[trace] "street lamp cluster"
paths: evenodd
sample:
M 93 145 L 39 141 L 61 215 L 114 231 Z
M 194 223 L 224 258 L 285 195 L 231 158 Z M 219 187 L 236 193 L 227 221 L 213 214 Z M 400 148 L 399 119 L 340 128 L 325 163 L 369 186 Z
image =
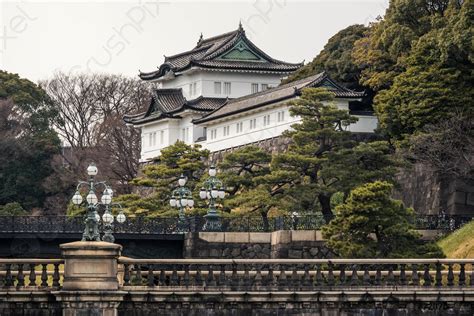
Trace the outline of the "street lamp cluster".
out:
M 82 239 L 84 241 L 100 241 L 99 224 L 102 220 L 104 228 L 104 234 L 102 238 L 103 241 L 114 242 L 115 239 L 112 234 L 113 226 L 112 226 L 115 220 L 119 223 L 125 223 L 126 217 L 121 208 L 120 204 L 116 203 L 112 203 L 113 191 L 111 187 L 107 185 L 105 181 L 95 183 L 94 178 L 97 174 L 99 169 L 92 163 L 87 167 L 87 173 L 89 176 L 89 181 L 79 181 L 74 195 L 72 199 L 73 204 L 80 206 L 84 202 L 80 191 L 81 187 L 87 187 L 89 191 L 86 197 L 86 203 L 84 203 L 87 208 L 87 214 L 85 220 L 85 228 Z M 115 219 L 111 211 L 113 207 L 119 207 L 120 211 Z M 96 194 L 100 189 L 103 189 L 100 202 Z M 99 215 L 99 211 L 101 207 L 104 208 L 104 212 L 102 216 Z
M 221 223 L 216 208 L 216 200 L 225 198 L 225 192 L 223 184 L 216 176 L 217 175 L 217 171 L 214 165 L 211 166 L 208 172 L 209 178 L 205 180 L 203 186 L 200 190 L 199 195 L 200 198 L 208 201 L 209 208 L 205 216 L 206 222 L 203 228 L 204 231 L 217 231 L 221 230 Z M 179 211 L 179 217 L 181 225 L 184 224 L 185 219 L 184 214 L 184 208 L 187 207 L 192 208 L 194 205 L 194 201 L 192 198 L 192 191 L 185 187 L 186 179 L 182 174 L 178 181 L 179 187 L 173 191 L 170 201 L 170 205 L 173 207 L 177 207 Z

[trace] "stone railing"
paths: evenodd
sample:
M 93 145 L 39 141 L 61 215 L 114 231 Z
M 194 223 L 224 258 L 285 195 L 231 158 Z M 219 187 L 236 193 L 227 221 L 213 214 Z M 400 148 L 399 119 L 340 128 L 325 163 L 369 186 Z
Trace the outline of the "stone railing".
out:
M 296 260 L 288 259 L 215 259 L 211 260 L 205 259 L 156 260 L 120 258 L 118 263 L 123 265 L 123 272 L 120 281 L 124 288 L 131 290 L 146 287 L 166 291 L 212 290 L 231 291 L 309 291 L 349 287 L 354 289 L 379 288 L 421 287 L 441 288 L 466 287 L 474 286 L 474 259 L 457 260 L 447 259 L 337 259 L 329 260 L 307 259 Z
M 32 291 L 36 290 L 41 291 L 48 291 L 60 288 L 63 275 L 62 265 L 64 264 L 64 259 L 0 259 L 0 288 L 9 288 L 14 287 L 18 290 L 25 290 Z

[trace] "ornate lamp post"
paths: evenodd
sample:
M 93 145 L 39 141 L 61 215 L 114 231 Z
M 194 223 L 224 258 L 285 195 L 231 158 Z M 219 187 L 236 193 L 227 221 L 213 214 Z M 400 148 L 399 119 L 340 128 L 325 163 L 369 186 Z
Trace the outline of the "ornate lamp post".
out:
M 184 186 L 188 180 L 182 174 L 178 180 L 179 186 L 172 191 L 172 196 L 169 202 L 170 206 L 178 208 L 179 214 L 178 231 L 183 231 L 185 224 L 185 211 L 184 213 L 186 207 L 193 208 L 194 204 L 194 200 L 193 199 L 191 190 Z
M 82 241 L 100 241 L 99 223 L 101 219 L 99 212 L 100 206 L 106 207 L 104 213 L 102 216 L 102 220 L 104 224 L 104 235 L 102 238 L 103 241 L 114 242 L 114 238 L 112 232 L 114 217 L 111 212 L 111 208 L 114 206 L 122 207 L 117 203 L 112 203 L 113 190 L 107 185 L 105 181 L 95 183 L 94 178 L 97 174 L 98 170 L 94 163 L 91 163 L 86 170 L 89 176 L 89 181 L 79 181 L 74 195 L 72 199 L 73 204 L 80 206 L 84 202 L 80 192 L 81 187 L 87 187 L 89 191 L 86 197 L 85 204 L 87 208 L 87 214 L 85 218 L 85 227 L 82 239 Z M 117 222 L 122 223 L 127 219 L 121 210 L 118 216 L 117 214 Z M 101 187 L 103 190 L 100 202 L 96 194 Z
M 215 203 L 217 199 L 222 199 L 225 197 L 225 193 L 223 183 L 216 177 L 217 171 L 215 166 L 211 165 L 209 172 L 209 178 L 205 181 L 203 186 L 200 191 L 200 199 L 207 199 L 209 204 L 209 208 L 205 216 L 206 222 L 203 227 L 203 231 L 221 231 L 221 226 L 220 217 L 216 210 Z

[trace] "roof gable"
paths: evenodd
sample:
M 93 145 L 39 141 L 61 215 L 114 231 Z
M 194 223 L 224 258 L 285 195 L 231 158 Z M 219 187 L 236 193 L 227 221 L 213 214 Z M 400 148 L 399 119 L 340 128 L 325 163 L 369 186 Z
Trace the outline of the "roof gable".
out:
M 201 38 L 196 46 L 192 49 L 179 54 L 165 57 L 164 63 L 155 71 L 146 73 L 140 72 L 140 78 L 144 80 L 152 80 L 160 78 L 170 72 L 175 73 L 184 71 L 192 67 L 207 68 L 227 70 L 241 70 L 257 72 L 258 71 L 272 72 L 286 75 L 296 70 L 304 64 L 302 63 L 293 64 L 274 59 L 261 50 L 247 38 L 241 24 L 237 30 L 206 39 Z
M 217 57 L 216 59 L 221 60 L 230 60 L 251 61 L 264 61 L 265 59 L 261 57 L 258 53 L 254 52 L 241 38 L 233 47 L 226 52 Z

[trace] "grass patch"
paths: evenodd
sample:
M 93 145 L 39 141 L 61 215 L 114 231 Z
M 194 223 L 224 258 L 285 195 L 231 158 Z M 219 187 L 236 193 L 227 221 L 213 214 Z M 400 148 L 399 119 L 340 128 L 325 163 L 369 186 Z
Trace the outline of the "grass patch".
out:
M 441 247 L 447 258 L 457 259 L 474 258 L 474 221 L 472 221 L 467 224 L 463 225 L 460 229 L 456 230 L 440 240 L 436 243 Z

